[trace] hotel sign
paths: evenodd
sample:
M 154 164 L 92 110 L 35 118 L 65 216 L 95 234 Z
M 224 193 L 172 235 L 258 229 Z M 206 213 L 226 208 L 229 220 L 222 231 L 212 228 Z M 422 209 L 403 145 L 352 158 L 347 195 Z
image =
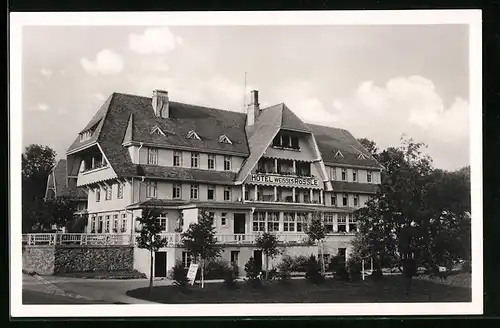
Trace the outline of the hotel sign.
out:
M 318 178 L 306 177 L 290 177 L 273 175 L 261 174 L 251 174 L 249 183 L 258 184 L 270 185 L 274 186 L 287 187 L 296 187 L 300 188 L 302 187 L 309 188 L 320 188 L 320 184 Z

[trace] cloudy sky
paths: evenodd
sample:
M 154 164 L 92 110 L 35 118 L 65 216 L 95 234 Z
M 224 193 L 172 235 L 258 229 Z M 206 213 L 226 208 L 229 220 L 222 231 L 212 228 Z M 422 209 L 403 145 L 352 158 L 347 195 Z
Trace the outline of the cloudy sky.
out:
M 469 121 L 468 116 L 469 86 L 468 30 L 466 25 L 421 25 L 417 26 L 320 26 L 179 27 L 46 27 L 32 26 L 23 28 L 23 145 L 34 143 L 48 145 L 57 151 L 59 159 L 111 92 L 119 92 L 150 96 L 154 88 L 169 90 L 171 100 L 243 112 L 244 92 L 244 73 L 247 72 L 247 89 L 258 89 L 262 106 L 283 102 L 305 121 L 349 129 L 357 138 L 366 137 L 375 141 L 380 148 L 398 144 L 402 132 L 428 145 L 427 153 L 433 158 L 436 168 L 456 169 L 469 164 Z

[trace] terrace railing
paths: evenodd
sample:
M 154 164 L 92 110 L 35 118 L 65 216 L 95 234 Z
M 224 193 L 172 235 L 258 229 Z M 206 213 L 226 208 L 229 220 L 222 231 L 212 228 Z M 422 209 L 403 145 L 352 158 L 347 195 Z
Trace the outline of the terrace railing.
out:
M 22 241 L 23 245 L 89 245 L 96 246 L 119 245 L 136 245 L 136 237 L 140 235 L 138 233 L 130 234 L 122 234 L 70 233 L 34 233 L 32 234 L 26 234 L 22 235 Z M 241 244 L 255 244 L 257 238 L 259 233 L 253 233 L 251 234 L 216 234 L 216 238 L 220 244 L 232 244 L 236 245 Z M 287 244 L 303 244 L 308 242 L 308 236 L 304 233 L 291 233 L 275 232 L 279 242 Z M 166 238 L 168 247 L 178 246 L 182 244 L 182 238 L 180 233 L 161 233 L 161 237 Z M 333 235 L 344 235 L 348 233 L 337 233 Z M 326 240 L 334 234 L 330 234 L 326 236 Z

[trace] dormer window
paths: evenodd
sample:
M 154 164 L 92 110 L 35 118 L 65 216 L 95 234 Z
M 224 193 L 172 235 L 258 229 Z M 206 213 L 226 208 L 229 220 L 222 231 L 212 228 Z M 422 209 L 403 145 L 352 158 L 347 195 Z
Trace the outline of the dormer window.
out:
M 364 155 L 361 153 L 360 153 L 357 158 L 361 160 L 365 160 L 366 159 L 365 155 Z
M 338 157 L 342 157 L 343 158 L 344 157 L 340 150 L 338 150 L 335 154 L 336 159 Z
M 275 148 L 291 149 L 296 150 L 300 150 L 299 144 L 299 140 L 298 136 L 288 132 L 282 131 L 281 132 L 277 134 L 273 140 L 272 145 Z
M 189 130 L 187 137 L 188 139 L 192 139 L 201 140 L 201 139 L 195 131 L 191 130 L 190 132 Z
M 88 131 L 86 131 L 80 134 L 80 142 L 82 142 L 86 141 L 90 139 L 92 135 L 92 133 L 89 129 Z
M 154 126 L 150 132 L 150 134 L 155 134 L 155 133 L 160 135 L 165 136 L 165 133 L 157 126 L 155 126 L 155 128 Z
M 232 144 L 231 140 L 225 135 L 221 135 L 219 138 L 219 142 L 221 143 Z

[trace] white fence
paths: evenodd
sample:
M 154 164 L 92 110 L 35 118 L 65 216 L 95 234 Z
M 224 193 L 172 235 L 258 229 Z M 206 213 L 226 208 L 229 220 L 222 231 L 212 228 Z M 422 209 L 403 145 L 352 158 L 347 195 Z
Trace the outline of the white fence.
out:
M 23 234 L 22 239 L 23 245 L 136 245 L 136 238 L 140 234 L 96 234 L 62 233 L 35 233 L 31 234 Z M 217 234 L 216 237 L 219 243 L 224 244 L 254 244 L 259 234 Z M 309 240 L 306 234 L 298 234 L 276 233 L 279 242 L 290 244 L 300 244 L 305 243 Z M 164 233 L 160 236 L 167 239 L 167 246 L 176 246 L 182 244 L 182 238 L 180 233 Z

